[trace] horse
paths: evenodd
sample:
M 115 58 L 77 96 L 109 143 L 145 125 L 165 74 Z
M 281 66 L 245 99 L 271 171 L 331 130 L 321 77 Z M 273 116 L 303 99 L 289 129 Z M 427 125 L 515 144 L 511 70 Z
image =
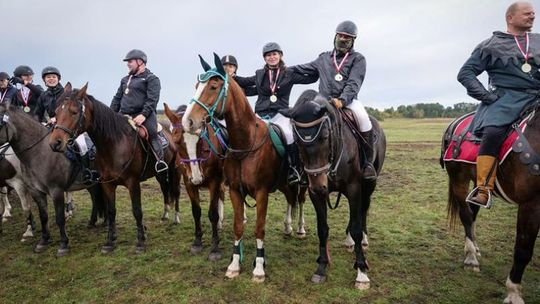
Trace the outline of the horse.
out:
M 51 151 L 46 138 L 50 136 L 49 130 L 44 126 L 25 113 L 8 103 L 0 105 L 0 144 L 9 143 L 20 163 L 20 173 L 26 188 L 33 200 L 37 202 L 42 229 L 40 239 L 34 248 L 35 253 L 44 252 L 52 241 L 48 226 L 47 195 L 51 196 L 54 203 L 57 224 L 60 230 L 60 246 L 56 255 L 63 256 L 69 252 L 68 240 L 65 228 L 65 212 L 64 195 L 65 191 L 74 191 L 88 188 L 93 202 L 100 205 L 93 208 L 96 213 L 101 209 L 100 189 L 90 184 L 76 182 L 77 177 L 80 173 L 70 160 L 63 155 Z
M 367 214 L 370 204 L 371 196 L 376 186 L 376 181 L 363 180 L 361 162 L 363 158 L 354 131 L 345 121 L 341 114 L 344 110 L 338 110 L 314 90 L 307 90 L 301 95 L 293 108 L 279 111 L 285 116 L 291 118 L 295 140 L 299 147 L 301 159 L 304 164 L 304 171 L 308 174 L 309 190 L 309 195 L 316 211 L 319 248 L 318 266 L 311 280 L 315 283 L 323 283 L 326 279 L 327 266 L 330 260 L 327 242 L 329 234 L 329 228 L 327 222 L 327 204 L 330 209 L 335 209 L 338 205 L 341 194 L 348 198 L 349 204 L 349 223 L 347 229 L 354 241 L 355 262 L 354 267 L 357 271 L 355 287 L 362 290 L 370 288 L 370 282 L 367 272 L 369 268 L 362 244 L 367 223 Z M 385 156 L 386 140 L 382 129 L 374 118 L 370 117 L 377 140 L 375 144 L 377 153 L 374 165 L 377 172 L 381 171 Z M 338 192 L 339 196 L 335 206 L 330 205 L 329 194 L 332 192 Z
M 190 199 L 195 226 L 195 237 L 190 250 L 192 254 L 199 254 L 202 250 L 202 239 L 203 233 L 201 223 L 201 212 L 199 190 L 203 188 L 208 188 L 210 196 L 210 204 L 208 212 L 208 217 L 212 225 L 212 243 L 208 259 L 212 261 L 220 260 L 221 256 L 219 245 L 220 240 L 219 231 L 221 228 L 223 216 L 224 192 L 222 167 L 224 161 L 215 154 L 204 140 L 199 140 L 198 136 L 184 132 L 181 123 L 182 117 L 185 110 L 180 113 L 173 112 L 165 102 L 164 107 L 164 112 L 171 123 L 171 131 L 173 139 L 177 147 L 177 158 L 179 174 L 183 176 L 184 185 Z M 215 136 L 211 136 L 214 148 L 221 151 L 219 142 Z
M 151 177 L 156 176 L 163 194 L 165 206 L 170 206 L 173 201 L 178 204 L 180 194 L 179 179 L 175 165 L 176 157 L 176 150 L 169 131 L 164 129 L 163 132 L 170 143 L 164 151 L 165 159 L 168 165 L 168 170 L 159 174 L 154 170 L 155 160 L 149 145 L 130 124 L 127 117 L 115 112 L 92 96 L 87 93 L 88 83 L 80 89 L 73 89 L 71 83 L 66 83 L 64 94 L 60 97 L 61 105 L 57 109 L 56 117 L 57 123 L 49 138 L 50 147 L 53 151 L 62 152 L 80 133 L 87 132 L 97 148 L 95 161 L 99 174 L 105 200 L 108 205 L 108 230 L 107 241 L 101 248 L 102 253 L 110 253 L 115 249 L 117 236 L 116 225 L 116 202 L 115 198 L 117 186 L 122 185 L 128 189 L 132 205 L 132 211 L 137 225 L 137 236 L 136 253 L 143 253 L 146 248 L 146 228 L 143 224 L 143 214 L 141 206 L 141 182 Z
M 287 185 L 287 170 L 288 166 L 285 158 L 280 157 L 270 139 L 269 126 L 253 112 L 243 91 L 235 81 L 226 75 L 218 55 L 214 53 L 215 68 L 211 68 L 209 64 L 199 55 L 205 73 L 199 76 L 196 92 L 182 119 L 182 125 L 185 131 L 197 135 L 215 119 L 225 119 L 229 140 L 223 169 L 229 186 L 229 192 L 234 212 L 234 249 L 231 262 L 227 268 L 226 277 L 231 279 L 239 276 L 241 268 L 240 264 L 244 258 L 242 237 L 244 232 L 244 225 L 243 218 L 245 198 L 249 195 L 255 199 L 257 216 L 255 233 L 257 251 L 252 278 L 253 282 L 263 282 L 265 278 L 265 252 L 264 248 L 265 226 L 269 194 L 278 189 L 285 195 L 288 204 L 293 205 L 297 204 L 299 193 L 298 185 Z
M 538 151 L 540 151 L 540 117 L 539 113 L 540 103 L 536 103 L 533 108 L 532 114 L 527 120 L 527 127 L 519 137 L 517 143 L 527 140 L 532 151 L 525 153 L 517 153 L 515 144 L 503 162 L 498 165 L 495 192 L 505 201 L 518 206 L 515 244 L 513 254 L 513 264 L 506 281 L 507 296 L 503 303 L 523 303 L 521 281 L 526 267 L 532 258 L 533 251 L 540 226 L 540 194 L 538 190 L 540 186 L 540 180 L 537 174 L 531 174 L 528 167 L 520 161 L 520 157 L 538 159 Z M 466 202 L 470 187 L 471 181 L 476 188 L 476 164 L 457 161 L 445 161 L 443 157 L 452 137 L 453 121 L 444 133 L 442 144 L 440 164 L 446 171 L 448 175 L 448 198 L 447 209 L 450 222 L 453 227 L 459 217 L 464 228 L 465 234 L 465 258 L 463 262 L 465 270 L 480 271 L 480 264 L 478 259 L 481 255 L 477 242 L 475 225 L 480 206 Z M 535 162 L 529 165 L 539 167 Z

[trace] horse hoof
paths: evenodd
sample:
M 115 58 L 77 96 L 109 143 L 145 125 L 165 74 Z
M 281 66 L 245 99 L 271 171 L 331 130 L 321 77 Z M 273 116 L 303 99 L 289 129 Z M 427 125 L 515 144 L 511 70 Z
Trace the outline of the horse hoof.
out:
M 222 257 L 221 253 L 219 252 L 210 252 L 209 257 L 208 255 L 208 260 L 212 262 L 215 262 L 221 259 Z
M 101 252 L 104 254 L 108 254 L 114 251 L 115 247 L 114 245 L 104 245 L 103 247 L 102 245 Z
M 359 290 L 366 290 L 370 289 L 370 282 L 360 282 L 356 281 L 355 284 L 355 288 Z
M 58 249 L 56 256 L 58 257 L 62 257 L 68 254 L 69 252 L 69 248 L 62 248 Z
M 3 221 L 4 223 L 8 221 L 8 218 L 7 217 L 3 217 L 2 219 L 2 223 Z
M 264 275 L 260 276 L 262 275 L 255 275 L 252 277 L 252 281 L 256 283 L 262 283 L 265 281 L 265 277 Z
M 41 253 L 47 250 L 48 248 L 48 244 L 37 244 L 34 249 L 34 252 L 37 253 Z
M 311 279 L 311 283 L 312 282 L 316 284 L 320 284 L 325 282 L 326 280 L 326 276 L 322 275 L 314 274 Z
M 303 233 L 299 233 L 297 232 L 296 234 L 297 238 L 302 239 L 304 239 L 306 237 L 306 233 L 305 232 Z
M 525 303 L 523 299 L 517 295 L 510 295 L 506 297 L 503 302 L 505 304 L 523 304 Z
M 480 268 L 479 265 L 464 265 L 464 270 L 468 271 L 479 272 L 480 272 Z
M 346 246 L 346 250 L 350 253 L 353 253 L 354 251 L 354 245 L 352 246 Z
M 230 271 L 228 269 L 225 275 L 227 278 L 232 279 L 238 277 L 240 273 L 240 271 Z
M 191 254 L 193 255 L 197 255 L 201 253 L 203 248 L 204 247 L 200 246 L 192 245 L 190 251 Z
M 140 245 L 136 246 L 136 248 L 135 253 L 137 254 L 141 254 L 145 252 L 146 251 L 146 247 L 143 245 Z

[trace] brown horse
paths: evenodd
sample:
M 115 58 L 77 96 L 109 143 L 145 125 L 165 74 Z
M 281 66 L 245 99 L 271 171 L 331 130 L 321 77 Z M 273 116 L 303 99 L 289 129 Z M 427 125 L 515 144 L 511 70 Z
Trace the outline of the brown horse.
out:
M 183 113 L 173 113 L 165 102 L 165 115 L 170 119 L 172 136 L 177 148 L 177 161 L 180 165 L 178 167 L 179 174 L 183 177 L 184 184 L 192 205 L 192 213 L 195 224 L 195 238 L 191 247 L 191 253 L 196 254 L 200 253 L 203 247 L 202 239 L 203 233 L 201 223 L 201 212 L 199 190 L 203 188 L 208 188 L 210 196 L 210 204 L 208 212 L 208 217 L 212 225 L 212 246 L 208 257 L 210 261 L 215 261 L 221 258 L 221 253 L 219 247 L 220 238 L 219 233 L 223 216 L 224 191 L 223 186 L 223 160 L 214 153 L 212 151 L 204 140 L 199 140 L 198 136 L 184 132 L 181 123 Z M 213 145 L 221 152 L 220 146 L 215 136 L 211 136 Z
M 216 68 L 212 69 L 201 57 L 201 60 L 205 73 L 199 76 L 196 93 L 182 120 L 182 124 L 186 132 L 197 134 L 215 119 L 225 119 L 229 136 L 228 149 L 224 165 L 224 170 L 229 186 L 229 190 L 234 212 L 234 251 L 232 260 L 226 272 L 227 278 L 234 278 L 240 274 L 240 264 L 243 259 L 243 247 L 242 238 L 244 231 L 243 216 L 245 199 L 248 194 L 255 199 L 257 215 L 255 236 L 257 243 L 257 252 L 253 274 L 253 281 L 262 282 L 265 278 L 265 255 L 264 248 L 265 226 L 269 194 L 277 189 L 284 193 L 288 203 L 292 205 L 296 204 L 299 193 L 297 186 L 288 186 L 287 181 L 287 164 L 278 154 L 269 137 L 269 131 L 265 122 L 257 117 L 251 108 L 243 91 L 236 82 L 228 77 L 223 68 L 219 56 L 213 54 Z
M 172 201 L 178 202 L 179 196 L 179 179 L 175 165 L 176 151 L 169 131 L 163 130 L 171 144 L 164 150 L 165 160 L 169 166 L 169 171 L 157 175 L 154 167 L 155 159 L 150 151 L 149 144 L 140 138 L 138 134 L 129 123 L 126 117 L 113 111 L 108 107 L 91 96 L 87 94 L 87 85 L 80 89 L 72 89 L 71 83 L 67 83 L 64 94 L 60 97 L 62 104 L 56 111 L 57 124 L 50 137 L 49 142 L 52 149 L 57 152 L 64 151 L 67 145 L 83 132 L 87 132 L 96 146 L 96 165 L 101 176 L 100 181 L 103 185 L 104 197 L 108 204 L 108 235 L 106 244 L 102 248 L 102 252 L 107 253 L 114 250 L 117 236 L 116 229 L 116 215 L 115 196 L 117 186 L 122 185 L 128 189 L 131 198 L 133 214 L 136 220 L 138 241 L 136 248 L 137 253 L 144 252 L 146 236 L 141 205 L 141 193 L 140 182 L 156 175 L 162 191 L 165 205 L 171 205 Z
M 506 201 L 518 205 L 516 240 L 514 250 L 513 266 L 506 281 L 507 296 L 503 303 L 523 303 L 521 282 L 525 267 L 531 260 L 540 225 L 540 178 L 536 175 L 532 175 L 526 166 L 520 160 L 520 154 L 513 151 L 506 158 L 504 162 L 499 165 L 496 183 L 497 187 L 496 192 Z M 448 213 L 452 224 L 459 217 L 464 227 L 465 233 L 465 251 L 464 268 L 480 272 L 480 265 L 478 259 L 480 251 L 476 242 L 475 229 L 475 223 L 480 206 L 465 202 L 470 189 L 471 180 L 476 188 L 476 173 L 475 164 L 453 161 L 444 161 L 441 155 L 441 166 L 446 169 L 449 177 L 448 192 Z M 540 151 L 540 118 L 537 105 L 533 115 L 530 119 L 527 127 L 523 133 L 526 139 L 534 151 Z M 448 128 L 443 137 L 442 151 L 444 152 L 449 143 L 448 139 L 452 137 L 452 128 Z

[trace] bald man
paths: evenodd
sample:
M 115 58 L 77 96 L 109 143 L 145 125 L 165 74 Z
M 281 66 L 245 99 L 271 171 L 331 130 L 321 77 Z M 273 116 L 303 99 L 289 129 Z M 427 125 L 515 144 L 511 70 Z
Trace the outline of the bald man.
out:
M 469 95 L 481 102 L 471 126 L 473 133 L 482 138 L 476 167 L 477 173 L 477 188 L 473 189 L 472 198 L 468 202 L 489 208 L 491 204 L 491 193 L 494 188 L 498 163 L 497 157 L 507 131 L 513 122 L 519 119 L 520 113 L 529 105 L 538 99 L 540 87 L 540 35 L 536 33 L 531 33 L 535 16 L 534 8 L 529 2 L 516 2 L 507 9 L 506 15 L 507 31 L 495 31 L 492 37 L 480 43 L 474 50 L 470 58 L 465 62 L 458 75 L 458 81 L 466 88 Z M 489 90 L 476 77 L 485 71 L 489 77 Z

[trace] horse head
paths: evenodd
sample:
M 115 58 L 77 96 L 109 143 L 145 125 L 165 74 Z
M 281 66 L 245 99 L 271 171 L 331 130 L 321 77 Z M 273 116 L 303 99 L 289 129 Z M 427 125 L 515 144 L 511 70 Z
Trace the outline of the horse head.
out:
M 67 146 L 73 142 L 79 134 L 86 132 L 88 119 L 87 98 L 88 100 L 87 91 L 88 83 L 84 85 L 81 89 L 73 89 L 71 83 L 68 82 L 64 88 L 64 92 L 59 99 L 63 102 L 56 110 L 56 123 L 49 139 L 49 144 L 53 151 L 58 152 L 64 152 Z
M 310 190 L 321 195 L 328 195 L 328 173 L 331 169 L 334 156 L 333 149 L 333 142 L 332 137 L 339 136 L 334 130 L 332 125 L 335 120 L 335 111 L 328 101 L 313 90 L 307 90 L 301 95 L 293 108 L 289 109 L 280 110 L 281 114 L 291 119 L 291 123 L 293 126 L 295 141 L 299 148 L 301 158 L 304 165 L 304 169 L 308 176 Z
M 229 80 L 218 55 L 214 53 L 215 68 L 211 68 L 209 64 L 199 55 L 199 57 L 205 73 L 199 75 L 197 81 L 195 94 L 187 108 L 186 112 L 182 119 L 182 124 L 185 131 L 194 134 L 198 134 L 205 124 L 216 118 L 220 119 L 223 118 L 227 96 Z
M 186 106 L 178 108 L 175 114 L 166 103 L 164 104 L 165 114 L 171 122 L 171 131 L 173 139 L 178 149 L 179 160 L 184 169 L 186 175 L 191 183 L 198 185 L 202 183 L 204 179 L 204 171 L 201 167 L 201 163 L 198 159 L 197 149 L 198 147 L 199 137 L 190 133 L 184 131 L 183 127 L 181 122 L 187 108 Z

